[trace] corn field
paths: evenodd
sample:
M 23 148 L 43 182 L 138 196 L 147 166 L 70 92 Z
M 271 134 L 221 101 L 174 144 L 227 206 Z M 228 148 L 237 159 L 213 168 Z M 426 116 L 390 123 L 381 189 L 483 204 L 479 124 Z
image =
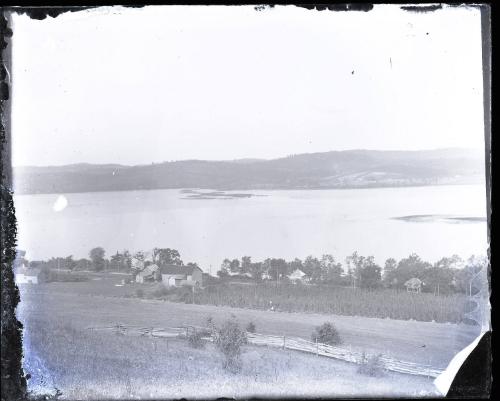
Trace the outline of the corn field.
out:
M 195 293 L 194 303 L 258 309 L 270 309 L 278 311 L 324 313 L 341 315 L 386 318 L 405 320 L 429 321 L 458 323 L 462 321 L 467 307 L 467 297 L 461 294 L 437 296 L 425 293 L 416 294 L 391 289 L 367 290 L 355 288 L 318 286 L 306 285 L 283 285 L 277 286 L 272 284 L 252 285 L 245 285 L 234 283 L 210 286 Z

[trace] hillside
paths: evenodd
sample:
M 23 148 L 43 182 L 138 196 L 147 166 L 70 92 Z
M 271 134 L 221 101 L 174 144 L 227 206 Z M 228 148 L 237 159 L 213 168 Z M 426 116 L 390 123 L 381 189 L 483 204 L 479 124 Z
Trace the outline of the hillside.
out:
M 86 192 L 148 189 L 191 188 L 237 190 L 268 189 L 313 189 L 424 185 L 455 183 L 475 183 L 484 181 L 484 157 L 482 152 L 462 149 L 442 149 L 427 151 L 388 151 L 354 150 L 295 155 L 271 160 L 250 159 L 223 161 L 186 160 L 146 165 L 128 166 L 113 164 L 97 165 L 87 164 L 41 167 L 14 167 L 14 191 L 19 194 Z

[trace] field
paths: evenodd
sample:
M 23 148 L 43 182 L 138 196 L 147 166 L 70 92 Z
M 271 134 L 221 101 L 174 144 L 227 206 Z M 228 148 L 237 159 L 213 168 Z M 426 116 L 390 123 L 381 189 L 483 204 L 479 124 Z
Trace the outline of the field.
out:
M 63 399 L 154 399 L 175 398 L 202 399 L 222 397 L 235 398 L 256 397 L 355 396 L 383 396 L 387 394 L 405 396 L 429 396 L 437 394 L 430 379 L 396 374 L 387 372 L 381 377 L 360 376 L 355 365 L 291 351 L 284 351 L 245 345 L 242 356 L 243 366 L 241 373 L 233 374 L 222 369 L 222 356 L 208 343 L 203 350 L 190 348 L 185 341 L 140 337 L 129 337 L 108 333 L 97 333 L 75 329 L 71 323 L 51 322 L 32 320 L 28 326 L 27 343 L 29 349 L 24 367 L 33 373 L 29 382 L 33 391 L 53 393 L 59 390 Z M 358 386 L 361 379 L 364 386 Z
M 211 286 L 195 295 L 195 302 L 202 304 L 220 305 L 266 309 L 271 305 L 279 311 L 294 312 L 307 312 L 322 313 L 351 316 L 359 316 L 397 319 L 402 320 L 412 320 L 461 323 L 466 306 L 466 297 L 460 293 L 448 296 L 436 296 L 427 293 L 415 294 L 394 290 L 369 290 L 340 287 L 297 285 L 283 285 L 277 286 L 273 284 L 259 285 L 226 285 Z
M 84 294 L 130 297 L 136 296 L 139 289 L 146 298 L 162 298 L 167 300 L 210 305 L 266 310 L 272 307 L 277 311 L 333 314 L 345 316 L 358 316 L 404 320 L 414 320 L 426 322 L 453 323 L 461 323 L 468 305 L 467 297 L 462 294 L 436 296 L 430 293 L 412 294 L 402 290 L 381 289 L 373 291 L 341 287 L 298 285 L 286 285 L 242 283 L 230 283 L 210 285 L 202 290 L 197 290 L 194 296 L 188 291 L 181 291 L 168 295 L 154 294 L 155 289 L 162 288 L 161 284 L 136 284 L 120 286 L 121 279 L 128 276 L 123 274 L 105 273 L 89 273 L 89 282 L 73 283 L 69 291 Z M 52 283 L 61 291 L 66 291 L 65 283 Z
M 240 375 L 234 376 L 222 370 L 220 356 L 208 346 L 205 350 L 193 350 L 181 341 L 167 343 L 164 339 L 119 336 L 112 333 L 93 333 L 86 328 L 108 326 L 116 324 L 137 325 L 148 327 L 173 327 L 188 324 L 201 325 L 209 315 L 218 323 L 233 315 L 244 325 L 251 321 L 256 324 L 258 333 L 294 336 L 309 339 L 314 327 L 328 321 L 334 322 L 346 346 L 410 362 L 429 364 L 437 368 L 445 368 L 454 355 L 472 341 L 478 333 L 478 327 L 464 325 L 342 316 L 329 314 L 276 312 L 218 306 L 184 304 L 124 297 L 134 286 L 115 287 L 120 276 L 109 276 L 93 282 L 79 283 L 55 283 L 21 287 L 22 301 L 18 310 L 19 316 L 25 325 L 26 368 L 33 377 L 29 382 L 31 388 L 59 388 L 65 398 L 111 398 L 130 394 L 134 397 L 152 398 L 148 391 L 153 391 L 153 397 L 161 398 L 176 393 L 189 398 L 197 397 L 199 387 L 204 389 L 203 397 L 225 394 L 229 397 L 256 394 L 314 394 L 318 396 L 336 395 L 358 396 L 384 393 L 414 395 L 432 393 L 432 379 L 388 373 L 382 378 L 359 377 L 354 364 L 294 352 L 247 346 L 243 355 L 244 369 Z M 113 296 L 101 296 L 107 287 Z M 205 381 L 206 372 L 210 372 L 210 381 Z

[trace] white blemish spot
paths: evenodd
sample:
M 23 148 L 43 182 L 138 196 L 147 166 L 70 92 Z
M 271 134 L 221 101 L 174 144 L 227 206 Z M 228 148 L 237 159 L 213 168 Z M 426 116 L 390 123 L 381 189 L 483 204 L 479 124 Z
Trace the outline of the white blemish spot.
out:
M 63 195 L 60 195 L 55 202 L 53 206 L 53 210 L 56 212 L 62 211 L 63 210 L 67 207 L 68 203 L 68 202 L 67 198 Z

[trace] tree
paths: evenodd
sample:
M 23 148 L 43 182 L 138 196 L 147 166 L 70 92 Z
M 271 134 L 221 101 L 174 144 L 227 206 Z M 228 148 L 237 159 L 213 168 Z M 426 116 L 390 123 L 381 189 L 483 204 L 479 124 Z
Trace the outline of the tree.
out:
M 303 264 L 304 273 L 306 273 L 310 278 L 312 282 L 316 283 L 320 281 L 321 281 L 322 272 L 321 269 L 321 262 L 316 258 L 312 256 L 308 256 L 305 260 Z
M 379 287 L 381 284 L 381 267 L 374 263 L 374 257 L 369 257 L 365 259 L 362 269 L 360 271 L 360 283 L 362 288 L 366 288 L 373 289 Z
M 168 248 L 154 248 L 152 258 L 153 256 L 153 263 L 160 265 L 170 264 L 183 266 L 183 262 L 181 259 L 180 254 L 177 250 Z
M 374 257 L 372 256 L 367 257 L 361 256 L 355 252 L 346 258 L 346 262 L 348 266 L 350 274 L 353 280 L 353 287 L 370 288 L 377 288 L 381 283 L 381 268 L 374 261 Z
M 78 270 L 88 270 L 90 267 L 92 263 L 90 260 L 83 258 L 76 261 L 75 269 Z
M 483 256 L 477 257 L 473 254 L 467 261 L 463 269 L 456 271 L 454 278 L 455 289 L 468 295 L 474 295 L 481 290 L 486 290 L 489 288 L 487 268 L 488 268 L 488 259 Z M 485 291 L 486 295 L 489 291 Z
M 250 256 L 243 256 L 242 259 L 240 267 L 240 271 L 242 274 L 247 273 L 249 273 L 251 269 L 251 264 L 252 264 Z
M 288 276 L 288 266 L 285 260 L 280 258 L 267 258 L 263 263 L 264 269 L 272 279 L 277 281 L 282 278 Z
M 71 255 L 63 259 L 64 268 L 65 268 L 71 271 L 75 269 L 77 264 L 76 261 L 73 260 L 73 256 Z
M 395 285 L 398 287 L 403 288 L 406 281 L 412 278 L 417 278 L 423 281 L 425 269 L 430 268 L 432 265 L 429 263 L 422 260 L 417 254 L 413 253 L 406 258 L 400 260 L 397 267 L 395 271 Z
M 92 263 L 92 265 L 95 271 L 101 271 L 104 269 L 105 265 L 105 260 L 104 258 L 105 254 L 105 250 L 101 247 L 95 247 L 97 248 L 93 248 L 89 253 L 89 256 Z
M 252 276 L 253 279 L 257 281 L 261 281 L 264 270 L 263 264 L 260 262 L 254 262 L 256 263 L 251 263 L 250 268 L 250 272 Z
M 451 258 L 445 257 L 436 262 L 433 266 L 426 268 L 423 273 L 423 280 L 425 284 L 424 291 L 429 292 L 433 292 L 435 295 L 451 293 L 454 287 L 454 278 L 458 269 L 456 267 L 463 265 L 462 259 L 454 254 Z
M 321 281 L 331 284 L 339 284 L 341 280 L 341 276 L 343 271 L 341 264 L 336 262 L 333 256 L 328 254 L 322 256 L 320 263 L 321 271 Z
M 115 255 L 111 256 L 110 263 L 110 268 L 116 270 L 121 270 L 125 271 L 131 268 L 131 257 L 128 251 L 124 250 L 122 254 L 117 251 Z
M 241 370 L 241 346 L 248 343 L 246 332 L 240 328 L 238 322 L 233 319 L 227 321 L 219 328 L 215 328 L 214 333 L 214 342 L 218 350 L 223 354 L 224 358 L 223 367 L 228 370 L 236 373 Z
M 231 261 L 227 258 L 223 260 L 220 270 L 217 273 L 217 275 L 222 278 L 225 277 L 227 277 L 229 274 Z
M 186 266 L 192 268 L 199 268 L 198 264 L 193 262 L 188 262 Z
M 302 262 L 299 258 L 296 258 L 292 261 L 287 263 L 289 264 L 288 270 L 291 272 L 298 270 L 304 271 L 303 263 Z
M 383 282 L 385 287 L 392 287 L 395 283 L 394 284 L 395 275 L 395 271 L 397 267 L 397 262 L 396 260 L 392 258 L 388 258 L 385 262 L 384 268 L 383 271 Z
M 229 270 L 233 273 L 239 273 L 240 269 L 240 263 L 238 259 L 233 259 L 229 264 Z
M 221 269 L 217 271 L 217 276 L 219 276 L 219 278 L 223 279 L 228 277 L 228 271 L 225 269 L 221 268 Z

